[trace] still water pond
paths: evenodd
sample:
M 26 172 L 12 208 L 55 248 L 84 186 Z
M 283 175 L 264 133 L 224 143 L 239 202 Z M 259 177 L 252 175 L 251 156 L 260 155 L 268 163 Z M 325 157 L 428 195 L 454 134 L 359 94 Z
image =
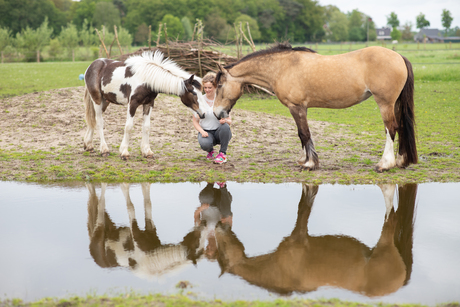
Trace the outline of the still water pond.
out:
M 459 183 L 394 186 L 355 185 L 351 186 L 331 185 L 314 186 L 298 184 L 265 184 L 228 182 L 225 186 L 204 183 L 108 185 L 104 184 L 44 185 L 0 181 L 0 291 L 3 298 L 21 298 L 28 301 L 47 296 L 60 297 L 90 294 L 116 294 L 133 290 L 139 293 L 178 293 L 177 284 L 193 286 L 185 291 L 193 291 L 199 298 L 233 300 L 271 299 L 279 297 L 336 298 L 363 302 L 412 303 L 433 304 L 460 300 L 460 210 Z

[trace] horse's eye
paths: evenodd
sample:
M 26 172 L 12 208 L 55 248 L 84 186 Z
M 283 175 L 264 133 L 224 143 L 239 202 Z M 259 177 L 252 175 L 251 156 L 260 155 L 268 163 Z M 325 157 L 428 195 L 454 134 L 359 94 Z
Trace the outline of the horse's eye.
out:
M 191 91 L 192 94 L 196 96 L 197 96 L 197 93 L 195 91 Z
M 219 83 L 218 88 L 221 88 L 222 86 L 222 84 L 220 84 Z

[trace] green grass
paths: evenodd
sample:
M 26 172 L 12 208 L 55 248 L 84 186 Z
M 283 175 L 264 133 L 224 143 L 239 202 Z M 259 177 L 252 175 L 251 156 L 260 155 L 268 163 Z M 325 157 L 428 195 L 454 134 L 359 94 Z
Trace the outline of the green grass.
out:
M 131 293 L 115 296 L 99 296 L 89 295 L 86 297 L 73 297 L 64 299 L 46 298 L 30 303 L 26 303 L 19 299 L 15 299 L 0 301 L 0 306 L 7 306 L 42 307 L 61 306 L 72 307 L 77 306 L 81 307 L 92 306 L 183 306 L 192 306 L 196 307 L 205 306 L 234 307 L 286 307 L 290 306 L 297 307 L 374 307 L 423 307 L 427 305 L 415 304 L 399 304 L 369 303 L 360 303 L 344 301 L 336 299 L 331 299 L 327 300 L 323 299 L 278 299 L 271 301 L 244 301 L 240 300 L 232 301 L 224 301 L 216 299 L 212 300 L 199 300 L 194 293 L 190 292 L 185 294 L 169 295 L 152 294 L 148 295 L 142 295 Z M 458 302 L 437 304 L 436 307 L 460 307 Z
M 396 170 L 382 174 L 375 174 L 370 166 L 376 162 L 352 156 L 346 157 L 348 163 L 352 163 L 358 167 L 356 174 L 340 178 L 340 182 L 353 182 L 370 183 L 383 180 L 401 180 L 419 182 L 428 177 L 435 170 L 458 169 L 460 157 L 460 65 L 440 65 L 435 63 L 450 56 L 457 62 L 459 58 L 455 50 L 429 51 L 417 53 L 418 57 L 432 60 L 432 64 L 414 64 L 416 118 L 418 137 L 418 149 L 420 160 L 429 162 L 417 165 L 413 171 Z M 40 171 L 29 174 L 25 180 L 36 181 L 48 180 L 54 178 L 73 180 L 120 181 L 195 181 L 205 177 L 214 181 L 226 177 L 225 173 L 214 170 L 196 170 L 192 172 L 176 167 L 166 167 L 159 171 L 142 172 L 146 160 L 132 161 L 128 164 L 121 162 L 116 153 L 112 153 L 108 159 L 110 166 L 100 166 L 100 158 L 94 157 L 95 165 L 81 169 L 74 169 L 71 160 L 56 151 L 23 153 L 19 147 L 16 152 L 0 150 L 0 161 L 21 161 L 40 167 Z M 84 85 L 77 76 L 84 71 L 90 62 L 64 63 L 25 63 L 0 65 L 0 97 L 65 87 Z M 340 140 L 342 146 L 356 148 L 357 153 L 362 150 L 358 144 L 371 144 L 365 150 L 377 157 L 381 154 L 382 144 L 374 140 L 384 138 L 384 129 L 379 110 L 372 96 L 369 100 L 350 108 L 340 110 L 322 109 L 309 109 L 308 119 L 338 124 L 341 126 L 325 127 L 327 133 L 339 133 L 342 129 L 345 135 L 353 136 L 352 141 Z M 279 182 L 297 180 L 311 180 L 316 183 L 329 182 L 330 178 L 321 176 L 307 172 L 295 173 L 284 168 L 278 169 L 261 168 L 251 165 L 251 169 L 232 179 L 238 181 L 252 181 Z M 243 95 L 234 108 L 285 116 L 291 118 L 289 111 L 275 98 L 256 95 Z M 43 163 L 43 156 L 62 162 L 63 167 L 46 167 Z M 459 181 L 458 174 L 452 172 L 443 175 L 442 181 Z M 316 149 L 331 152 L 339 149 L 334 144 L 324 145 Z M 441 54 L 431 57 L 432 51 Z M 8 170 L 0 176 L 6 178 Z M 20 175 L 16 180 L 24 180 Z M 181 161 L 177 161 L 177 165 L 181 165 Z M 312 130 L 313 138 L 316 132 Z M 89 152 L 82 155 L 89 156 Z
M 30 93 L 68 87 L 84 86 L 84 81 L 79 80 L 79 75 L 85 72 L 91 62 L 47 62 L 43 63 L 6 63 L 0 65 L 0 98 L 25 94 Z

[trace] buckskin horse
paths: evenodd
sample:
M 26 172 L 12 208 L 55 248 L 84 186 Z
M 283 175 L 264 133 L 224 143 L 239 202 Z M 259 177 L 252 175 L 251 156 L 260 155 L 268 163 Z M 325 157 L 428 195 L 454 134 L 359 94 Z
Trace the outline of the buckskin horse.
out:
M 411 63 L 402 55 L 383 47 L 370 47 L 339 55 L 323 56 L 308 48 L 302 47 L 293 48 L 288 44 L 279 44 L 274 47 L 249 54 L 233 64 L 219 68 L 216 78 L 217 93 L 213 111 L 217 118 L 227 117 L 233 106 L 242 94 L 242 87 L 251 83 L 273 91 L 282 104 L 288 107 L 296 123 L 303 151 L 298 162 L 304 170 L 316 170 L 319 166 L 319 159 L 313 144 L 307 120 L 307 108 L 326 108 L 339 109 L 351 107 L 367 99 L 373 94 L 378 106 L 385 126 L 386 142 L 383 156 L 374 169 L 379 173 L 397 166 L 403 168 L 418 161 L 416 146 L 413 91 L 414 93 L 414 77 Z M 399 136 L 399 150 L 395 160 L 394 145 L 396 131 Z
M 119 149 L 122 159 L 126 160 L 130 157 L 128 150 L 130 134 L 133 127 L 133 119 L 139 106 L 143 105 L 143 118 L 141 148 L 142 155 L 147 158 L 152 158 L 153 154 L 149 142 L 150 118 L 155 99 L 159 93 L 178 95 L 184 104 L 203 118 L 204 114 L 199 105 L 204 102 L 201 92 L 201 79 L 185 71 L 170 59 L 164 59 L 164 54 L 157 50 L 155 53 L 145 52 L 141 55 L 131 56 L 123 62 L 103 58 L 95 60 L 87 69 L 85 73 L 85 90 L 84 99 L 86 120 L 88 128 L 84 138 L 84 148 L 88 151 L 94 151 L 93 140 L 94 131 L 97 127 L 100 137 L 100 151 L 102 156 L 109 156 L 109 149 L 105 140 L 103 130 L 103 119 L 102 115 L 110 103 L 121 105 L 128 105 L 127 119 L 122 142 Z
M 399 187 L 398 207 L 396 213 L 393 207 L 393 199 L 396 185 L 381 185 L 387 210 L 379 240 L 373 248 L 367 246 L 355 238 L 344 235 L 329 235 L 313 236 L 308 233 L 308 224 L 311 212 L 318 190 L 318 186 L 304 184 L 298 207 L 297 221 L 291 234 L 283 239 L 273 252 L 252 257 L 246 256 L 244 246 L 233 231 L 220 223 L 215 232 L 218 249 L 218 262 L 223 274 L 228 273 L 238 276 L 252 284 L 282 295 L 288 295 L 293 292 L 304 293 L 314 291 L 323 286 L 342 288 L 371 297 L 386 295 L 394 292 L 409 282 L 413 263 L 412 249 L 413 245 L 414 215 L 416 200 L 417 184 L 410 184 Z

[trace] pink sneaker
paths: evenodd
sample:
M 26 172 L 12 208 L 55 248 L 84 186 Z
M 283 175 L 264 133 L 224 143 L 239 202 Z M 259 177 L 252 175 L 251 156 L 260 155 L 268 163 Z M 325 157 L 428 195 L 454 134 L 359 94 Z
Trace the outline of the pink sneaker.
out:
M 214 161 L 214 163 L 218 164 L 222 164 L 227 162 L 227 158 L 225 153 L 219 152 L 219 153 L 216 157 Z
M 212 151 L 208 153 L 206 157 L 208 160 L 213 160 L 216 156 L 215 157 L 215 152 L 213 149 Z
M 216 182 L 216 183 L 220 188 L 224 188 L 226 186 L 226 182 Z

